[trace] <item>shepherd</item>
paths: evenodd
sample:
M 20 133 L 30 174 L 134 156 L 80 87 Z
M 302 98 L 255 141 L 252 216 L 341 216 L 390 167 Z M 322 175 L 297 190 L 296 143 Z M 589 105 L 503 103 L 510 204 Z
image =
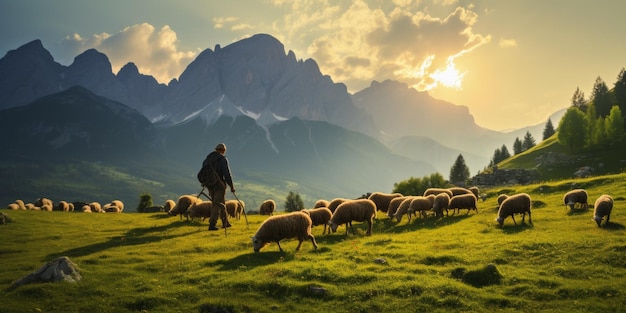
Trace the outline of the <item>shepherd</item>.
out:
M 213 152 L 209 153 L 203 162 L 202 168 L 198 174 L 198 178 L 203 187 L 207 188 L 212 204 L 209 221 L 208 231 L 219 230 L 216 226 L 218 217 L 221 218 L 223 228 L 232 227 L 227 218 L 225 199 L 226 187 L 229 186 L 233 195 L 236 191 L 233 183 L 228 161 L 225 156 L 227 146 L 223 143 L 219 143 Z

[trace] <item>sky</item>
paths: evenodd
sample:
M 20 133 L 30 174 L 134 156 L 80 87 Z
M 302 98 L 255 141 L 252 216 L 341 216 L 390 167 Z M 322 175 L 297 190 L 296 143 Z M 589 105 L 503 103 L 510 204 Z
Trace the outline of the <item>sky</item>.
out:
M 186 67 L 201 51 L 227 45 L 258 33 L 270 34 L 282 42 L 287 53 L 291 49 L 299 60 L 314 59 L 324 74 L 347 86 L 349 92 L 355 93 L 369 86 L 372 81 L 396 80 L 405 83 L 419 91 L 426 91 L 435 98 L 468 107 L 477 124 L 488 129 L 503 131 L 546 122 L 552 113 L 570 106 L 572 96 L 578 87 L 588 99 L 598 76 L 612 89 L 620 72 L 626 65 L 626 17 L 626 0 L 357 0 L 353 1 L 309 0 L 176 0 L 118 0 L 96 1 L 74 0 L 0 0 L 0 56 L 38 38 L 58 63 L 70 66 L 75 56 L 92 47 L 108 56 L 115 73 L 126 63 L 134 62 L 141 73 L 154 76 L 159 82 L 167 84 L 171 79 L 179 77 Z

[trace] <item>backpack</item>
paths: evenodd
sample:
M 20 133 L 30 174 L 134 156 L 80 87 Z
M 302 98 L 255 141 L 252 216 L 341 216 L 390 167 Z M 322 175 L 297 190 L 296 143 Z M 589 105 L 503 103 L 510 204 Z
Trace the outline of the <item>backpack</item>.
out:
M 203 162 L 206 164 L 200 170 L 197 175 L 198 180 L 202 186 L 209 187 L 215 186 L 219 183 L 221 183 L 221 180 L 215 168 L 214 162 Z

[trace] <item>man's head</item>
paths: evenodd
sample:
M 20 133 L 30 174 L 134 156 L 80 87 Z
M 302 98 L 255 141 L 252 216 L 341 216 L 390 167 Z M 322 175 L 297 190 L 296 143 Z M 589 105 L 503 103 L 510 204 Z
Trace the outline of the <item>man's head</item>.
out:
M 224 143 L 220 143 L 215 147 L 216 148 L 214 149 L 222 154 L 224 154 L 226 151 L 226 147 Z

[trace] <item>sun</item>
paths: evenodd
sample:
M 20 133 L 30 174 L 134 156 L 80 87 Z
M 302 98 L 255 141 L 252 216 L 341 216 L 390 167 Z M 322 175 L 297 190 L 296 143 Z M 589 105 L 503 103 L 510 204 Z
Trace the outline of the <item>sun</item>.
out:
M 460 73 L 456 68 L 454 64 L 451 60 L 448 60 L 446 68 L 443 71 L 438 69 L 433 73 L 429 75 L 436 83 L 450 88 L 461 89 L 462 82 L 463 76 L 464 78 L 465 73 Z

